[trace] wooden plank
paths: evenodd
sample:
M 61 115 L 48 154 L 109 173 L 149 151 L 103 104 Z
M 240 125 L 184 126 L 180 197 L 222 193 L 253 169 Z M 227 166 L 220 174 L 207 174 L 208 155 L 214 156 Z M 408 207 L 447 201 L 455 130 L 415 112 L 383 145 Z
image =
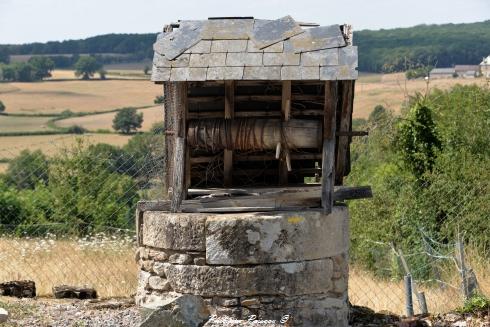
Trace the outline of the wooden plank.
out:
M 243 102 L 258 101 L 256 102 L 265 101 L 282 101 L 282 95 L 238 95 L 234 97 L 236 102 Z M 188 98 L 189 103 L 212 102 L 219 102 L 224 100 L 224 96 L 193 96 Z M 296 101 L 312 101 L 319 102 L 323 101 L 323 96 L 318 95 L 302 94 L 294 94 L 293 97 Z
M 336 134 L 338 135 L 338 140 L 337 155 L 335 171 L 335 185 L 342 185 L 346 170 L 347 158 L 347 151 L 349 151 L 349 146 L 350 140 L 349 136 L 343 133 L 350 133 L 351 120 L 352 118 L 354 81 L 342 81 L 341 93 L 339 106 L 341 107 L 339 130 Z
M 181 205 L 181 212 L 218 212 L 227 208 L 235 208 L 234 211 L 239 212 L 245 208 L 259 207 L 266 208 L 270 208 L 274 210 L 282 210 L 293 207 L 304 208 L 321 208 L 320 199 L 321 187 L 316 187 L 288 188 L 238 189 L 190 190 L 190 194 L 197 195 L 202 195 L 211 194 L 196 199 L 184 200 Z M 369 186 L 361 187 L 341 187 L 336 189 L 333 197 L 336 201 L 340 201 L 372 197 L 372 192 Z M 138 208 L 141 212 L 148 211 L 169 211 L 172 202 L 167 200 L 165 201 L 142 201 L 138 203 Z
M 282 97 L 281 108 L 282 120 L 285 122 L 289 121 L 291 113 L 291 81 L 282 81 Z M 282 144 L 282 149 L 283 155 L 280 155 L 279 170 L 279 185 L 287 185 L 288 181 L 288 165 L 286 160 L 291 159 L 288 156 L 289 149 L 286 146 L 286 144 Z
M 172 189 L 172 195 L 170 211 L 173 212 L 179 212 L 181 203 L 186 197 L 186 188 L 185 186 L 186 182 L 185 178 L 186 164 L 186 123 L 187 101 L 187 82 L 177 82 L 175 86 L 176 90 L 174 95 L 175 95 L 177 103 L 174 114 L 175 132 L 176 136 L 175 143 L 175 147 L 173 159 L 174 167 Z
M 235 88 L 234 81 L 225 81 L 225 119 L 234 119 Z M 233 150 L 225 149 L 224 152 L 224 186 L 228 187 L 232 185 L 232 180 L 233 158 Z
M 169 132 L 174 132 L 174 113 L 176 109 L 175 86 L 175 82 L 166 82 L 163 84 L 164 104 L 164 123 L 166 134 Z M 170 134 L 165 137 L 165 152 L 164 171 L 165 177 L 164 194 L 170 197 L 169 190 L 170 192 L 173 184 L 173 162 L 175 142 L 175 133 Z
M 332 212 L 334 201 L 333 195 L 334 191 L 334 180 L 335 143 L 336 116 L 337 100 L 337 93 L 338 85 L 336 81 L 325 81 L 324 118 L 324 126 L 322 154 L 322 182 L 321 201 L 324 214 L 329 214 Z

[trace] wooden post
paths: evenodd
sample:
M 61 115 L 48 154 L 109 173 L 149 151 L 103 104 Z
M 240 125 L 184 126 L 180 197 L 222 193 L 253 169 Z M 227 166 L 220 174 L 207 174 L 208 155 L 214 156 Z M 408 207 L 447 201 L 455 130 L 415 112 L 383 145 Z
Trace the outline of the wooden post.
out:
M 351 128 L 352 113 L 353 109 L 354 89 L 354 85 L 355 81 L 342 81 L 341 94 L 341 114 L 338 134 L 338 141 L 337 156 L 335 172 L 335 183 L 340 186 L 343 182 L 343 178 L 345 174 L 345 169 L 348 162 L 348 155 L 350 139 L 349 133 Z
M 163 84 L 164 98 L 164 111 L 165 141 L 165 157 L 164 168 L 165 178 L 164 193 L 170 198 L 172 198 L 173 192 L 173 167 L 175 140 L 176 137 L 175 132 L 175 125 L 174 121 L 175 117 L 174 113 L 176 109 L 177 104 L 175 93 L 175 82 L 166 82 Z
M 234 119 L 234 108 L 235 86 L 234 81 L 225 81 L 225 119 Z M 230 187 L 232 184 L 232 179 L 233 157 L 233 150 L 224 149 L 224 187 Z
M 333 200 L 335 168 L 334 169 L 335 153 L 336 111 L 338 99 L 337 97 L 338 85 L 336 81 L 327 81 L 325 84 L 324 117 L 323 136 L 322 159 L 322 184 L 321 201 L 324 214 L 331 214 L 333 207 Z
M 186 136 L 187 127 L 186 126 L 187 104 L 187 82 L 176 82 L 174 95 L 176 98 L 176 107 L 174 111 L 175 146 L 173 156 L 173 169 L 174 167 L 172 185 L 173 195 L 171 201 L 171 212 L 179 212 L 182 200 L 186 198 L 186 178 L 185 174 L 186 170 L 186 159 L 187 155 Z
M 281 110 L 282 118 L 283 122 L 289 121 L 290 117 L 291 107 L 291 81 L 282 81 L 282 101 Z M 283 145 L 282 148 L 283 155 L 279 157 L 281 158 L 279 165 L 279 185 L 287 185 L 288 181 L 288 171 L 290 171 L 290 160 L 289 149 Z

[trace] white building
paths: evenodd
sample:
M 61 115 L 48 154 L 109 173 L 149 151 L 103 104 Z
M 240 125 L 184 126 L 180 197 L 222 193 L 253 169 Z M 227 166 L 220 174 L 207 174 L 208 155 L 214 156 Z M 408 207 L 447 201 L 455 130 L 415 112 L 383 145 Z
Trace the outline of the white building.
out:
M 490 56 L 488 56 L 480 63 L 480 67 L 481 73 L 484 77 L 489 78 L 490 78 Z

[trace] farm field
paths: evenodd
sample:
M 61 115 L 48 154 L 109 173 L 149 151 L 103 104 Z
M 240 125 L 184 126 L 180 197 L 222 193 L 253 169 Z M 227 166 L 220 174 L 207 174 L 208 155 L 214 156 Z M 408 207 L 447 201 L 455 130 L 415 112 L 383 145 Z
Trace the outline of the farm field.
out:
M 50 156 L 57 154 L 62 149 L 71 147 L 80 139 L 90 144 L 101 143 L 106 143 L 114 145 L 121 146 L 127 143 L 131 136 L 112 134 L 85 134 L 81 135 L 48 135 L 26 136 L 16 136 L 0 137 L 0 159 L 11 159 L 18 155 L 21 151 L 26 149 L 31 151 L 40 150 L 47 155 Z
M 145 80 L 91 80 L 87 81 L 77 80 L 70 80 L 66 81 L 51 81 L 32 83 L 12 83 L 0 84 L 0 99 L 7 108 L 7 113 L 37 114 L 41 113 L 48 114 L 56 114 L 68 110 L 75 112 L 83 112 L 106 111 L 129 106 L 139 107 L 153 104 L 154 97 L 162 93 L 162 87 Z
M 48 121 L 53 117 L 33 117 L 11 116 L 5 116 L 1 115 L 0 118 L 0 133 L 21 132 L 38 131 L 42 131 L 49 130 Z
M 81 117 L 76 117 L 60 120 L 55 122 L 55 125 L 59 127 L 68 127 L 73 125 L 77 125 L 81 126 L 90 131 L 95 131 L 100 129 L 113 131 L 112 126 L 112 122 L 116 114 L 115 112 L 101 114 L 85 116 Z M 161 122 L 163 118 L 162 117 L 162 106 L 156 106 L 152 107 L 138 110 L 139 113 L 143 113 L 143 119 L 144 119 L 141 131 L 149 131 L 152 126 L 155 122 Z M 1 119 L 0 121 L 0 127 L 1 125 Z
M 400 112 L 403 102 L 407 99 L 407 95 L 412 95 L 418 92 L 425 93 L 427 86 L 426 81 L 422 79 L 412 80 L 405 80 L 404 75 L 400 73 L 384 75 L 378 74 L 369 74 L 362 76 L 356 83 L 354 107 L 354 118 L 367 118 L 375 106 L 380 104 L 396 113 Z M 429 85 L 430 89 L 438 88 L 441 89 L 447 89 L 457 84 L 465 85 L 474 84 L 484 85 L 488 82 L 483 78 L 473 79 L 461 79 L 437 79 L 431 80 Z

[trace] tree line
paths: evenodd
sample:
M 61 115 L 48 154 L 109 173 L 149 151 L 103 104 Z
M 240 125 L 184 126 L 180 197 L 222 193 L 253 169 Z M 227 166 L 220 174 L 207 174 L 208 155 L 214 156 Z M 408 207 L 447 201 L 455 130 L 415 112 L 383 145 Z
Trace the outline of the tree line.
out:
M 403 71 L 424 66 L 450 67 L 456 64 L 479 64 L 482 59 L 490 54 L 490 20 L 482 22 L 463 24 L 423 25 L 407 28 L 354 31 L 354 42 L 359 48 L 359 70 L 367 72 L 392 72 Z M 138 61 L 152 58 L 153 54 L 152 46 L 156 38 L 156 32 L 146 34 L 112 34 L 102 35 L 81 40 L 71 40 L 58 42 L 36 43 L 17 45 L 0 45 L 0 62 L 8 62 L 9 55 L 49 55 L 58 68 L 72 67 L 76 62 L 80 54 L 91 54 L 96 57 L 99 62 L 104 63 Z M 60 54 L 71 54 L 75 57 L 63 56 Z M 111 56 L 110 53 L 120 54 L 122 56 Z

